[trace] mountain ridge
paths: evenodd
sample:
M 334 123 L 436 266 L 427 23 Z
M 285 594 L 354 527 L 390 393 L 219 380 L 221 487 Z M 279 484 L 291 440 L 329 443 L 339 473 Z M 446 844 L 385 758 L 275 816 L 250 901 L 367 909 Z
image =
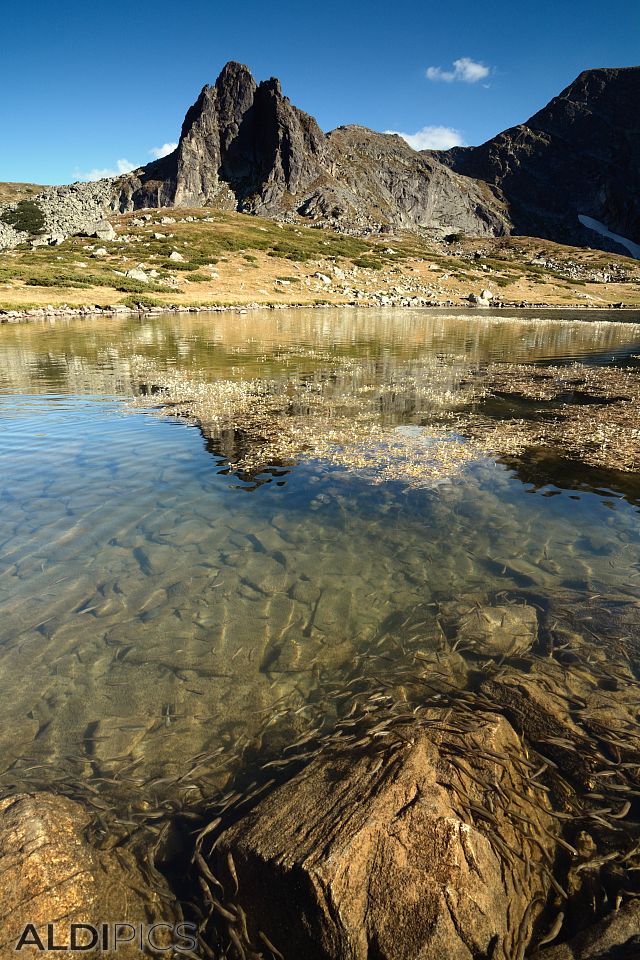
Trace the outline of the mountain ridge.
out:
M 605 245 L 602 239 L 578 222 L 579 215 L 592 218 L 633 241 L 640 241 L 640 119 L 637 108 L 640 97 L 640 67 L 596 68 L 584 71 L 545 106 L 526 121 L 504 131 L 477 147 L 458 147 L 436 154 L 440 160 L 463 174 L 489 183 L 505 197 L 516 235 L 531 235 L 579 246 L 601 246 L 605 249 L 619 249 Z
M 171 154 L 120 176 L 90 184 L 53 188 L 34 198 L 44 216 L 44 238 L 54 239 L 93 228 L 102 217 L 143 208 L 212 206 L 284 220 L 305 222 L 358 235 L 409 230 L 439 238 L 456 232 L 470 236 L 530 235 L 565 243 L 623 252 L 617 240 L 588 228 L 578 217 L 601 223 L 613 233 L 640 242 L 640 127 L 635 106 L 640 92 L 640 67 L 601 68 L 585 71 L 525 123 L 508 128 L 478 147 L 457 147 L 447 151 L 414 151 L 399 135 L 379 133 L 358 125 L 341 126 L 325 134 L 312 116 L 292 104 L 275 77 L 257 83 L 247 66 L 230 60 L 212 85 L 205 85 L 185 116 L 178 145 Z M 28 238 L 13 213 L 9 224 L 0 222 L 0 248 Z
M 490 188 L 480 187 L 434 158 L 422 157 L 400 138 L 355 125 L 339 127 L 325 135 L 313 117 L 291 104 L 275 77 L 257 84 L 247 66 L 232 61 L 226 65 L 213 86 L 205 86 L 186 115 L 177 149 L 170 155 L 124 177 L 118 205 L 121 212 L 146 206 L 222 204 L 240 211 L 268 216 L 297 215 L 348 229 L 420 228 L 434 231 L 462 229 L 495 235 L 506 232 L 509 224 L 501 202 Z

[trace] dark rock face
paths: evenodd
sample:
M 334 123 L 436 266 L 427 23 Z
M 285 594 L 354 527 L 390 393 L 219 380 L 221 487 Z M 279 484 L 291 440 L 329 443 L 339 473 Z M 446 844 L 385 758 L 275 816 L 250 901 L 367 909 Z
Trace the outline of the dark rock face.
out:
M 257 85 L 248 68 L 236 63 L 228 63 L 213 86 L 205 86 L 197 100 L 186 114 L 178 147 L 173 154 L 141 169 L 123 180 L 120 201 L 120 209 L 162 205 L 195 206 L 216 204 L 268 215 L 289 207 L 284 194 L 295 196 L 306 188 L 320 173 L 320 164 L 326 152 L 326 138 L 313 118 L 294 107 L 282 93 L 279 81 L 273 78 Z
M 250 209 L 254 212 L 268 214 L 276 211 L 285 194 L 295 197 L 302 192 L 320 175 L 327 151 L 325 136 L 314 119 L 291 105 L 288 99 L 283 96 L 278 79 L 272 79 L 260 84 L 256 92 L 254 104 L 253 131 L 254 161 L 256 173 L 253 183 L 248 183 L 245 195 L 239 195 L 241 209 Z
M 627 254 L 625 249 L 581 225 L 577 218 L 580 214 L 594 218 L 616 233 L 636 242 L 640 241 L 640 116 L 637 105 L 640 101 L 640 67 L 586 70 L 558 96 L 525 123 L 505 131 L 479 147 L 457 148 L 434 155 L 460 173 L 485 181 L 501 191 L 507 202 L 515 233 L 538 236 L 559 242 L 608 249 Z

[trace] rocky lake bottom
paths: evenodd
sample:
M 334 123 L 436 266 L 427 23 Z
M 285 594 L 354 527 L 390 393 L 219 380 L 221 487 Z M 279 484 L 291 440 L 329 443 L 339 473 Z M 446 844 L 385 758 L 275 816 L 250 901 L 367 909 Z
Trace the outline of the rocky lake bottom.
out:
M 512 724 L 493 752 L 502 764 L 522 747 L 522 775 L 544 816 L 539 831 L 555 845 L 526 855 L 529 904 L 495 956 L 524 956 L 531 943 L 579 935 L 585 916 L 596 920 L 637 899 L 640 889 L 640 695 L 640 417 L 640 315 L 482 314 L 382 310 L 326 309 L 239 314 L 150 316 L 15 324 L 0 329 L 0 784 L 4 796 L 44 790 L 80 802 L 90 818 L 86 833 L 97 848 L 134 850 L 151 878 L 169 876 L 184 913 L 197 916 L 208 956 L 292 956 L 262 918 L 262 947 L 234 904 L 201 893 L 214 888 L 211 840 L 327 751 L 338 747 L 380 770 L 386 744 L 439 723 L 439 754 L 481 789 L 469 744 L 492 711 Z M 484 831 L 505 816 L 513 832 L 532 810 L 502 814 L 494 792 L 457 800 L 460 818 Z M 510 851 L 516 841 L 499 831 L 498 846 Z M 378 950 L 349 956 L 388 957 L 392 947 Z M 184 852 L 200 830 L 195 857 Z

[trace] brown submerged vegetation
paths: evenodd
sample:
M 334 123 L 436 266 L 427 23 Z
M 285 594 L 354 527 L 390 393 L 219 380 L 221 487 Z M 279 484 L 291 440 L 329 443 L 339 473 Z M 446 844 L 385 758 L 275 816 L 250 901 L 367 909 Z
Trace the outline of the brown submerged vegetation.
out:
M 140 358 L 133 365 L 134 376 L 143 383 L 143 394 L 135 403 L 159 408 L 162 413 L 185 416 L 197 422 L 206 436 L 224 441 L 225 434 L 242 435 L 243 443 L 233 456 L 232 468 L 245 474 L 257 474 L 271 466 L 287 464 L 300 459 L 317 459 L 364 472 L 371 481 L 403 480 L 417 485 L 455 476 L 464 464 L 482 456 L 482 449 L 476 444 L 455 442 L 446 428 L 391 428 L 379 414 L 387 399 L 408 394 L 415 400 L 444 412 L 453 397 L 440 383 L 418 377 L 410 364 L 398 372 L 392 385 L 379 385 L 368 380 L 366 365 L 347 357 L 318 378 L 291 376 L 284 380 L 240 380 L 220 379 L 208 382 L 188 377 L 178 371 L 164 372 Z M 333 389 L 337 379 L 350 384 L 350 390 Z
M 398 371 L 392 383 L 381 386 L 369 382 L 359 362 L 347 358 L 319 378 L 289 377 L 286 381 L 232 380 L 200 381 L 175 371 L 166 374 L 140 358 L 134 365 L 134 375 L 143 382 L 145 395 L 135 402 L 194 419 L 208 438 L 223 438 L 226 431 L 245 438 L 240 455 L 235 456 L 233 467 L 246 473 L 258 473 L 265 468 L 299 459 L 321 459 L 365 473 L 371 481 L 400 480 L 417 485 L 455 477 L 466 464 L 484 457 L 518 456 L 530 449 L 548 448 L 556 455 L 594 467 L 634 473 L 640 466 L 640 379 L 635 370 L 574 363 L 570 366 L 535 366 L 493 363 L 483 367 L 459 365 L 454 389 L 446 388 L 440 380 L 421 377 L 411 365 Z M 387 423 L 381 413 L 389 397 L 408 396 L 429 412 L 430 426 L 402 427 Z M 335 379 L 353 378 L 353 389 L 347 394 L 332 390 Z
M 547 367 L 504 364 L 492 364 L 486 370 L 479 393 L 480 409 L 464 412 L 457 422 L 462 433 L 483 447 L 501 456 L 521 453 L 532 447 L 550 447 L 560 455 L 595 467 L 633 472 L 640 468 L 640 378 L 635 370 L 580 364 Z M 504 415 L 510 402 L 521 409 L 526 404 L 526 415 Z M 496 407 L 489 413 L 487 409 L 498 398 L 504 408 Z

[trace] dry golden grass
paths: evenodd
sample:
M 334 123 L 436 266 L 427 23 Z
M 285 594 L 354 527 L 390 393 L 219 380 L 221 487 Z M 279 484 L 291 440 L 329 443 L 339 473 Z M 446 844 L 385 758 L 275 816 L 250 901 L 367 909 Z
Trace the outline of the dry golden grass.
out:
M 0 182 L 0 204 L 8 204 L 17 202 L 24 199 L 30 199 L 42 191 L 44 187 L 36 184 L 16 182 Z
M 295 224 L 282 224 L 241 214 L 199 209 L 152 210 L 149 221 L 140 222 L 140 212 L 113 218 L 119 240 L 108 243 L 75 236 L 57 247 L 26 247 L 0 254 L 0 308 L 17 309 L 44 305 L 99 306 L 140 301 L 149 304 L 195 306 L 262 304 L 375 303 L 383 295 L 392 303 L 416 297 L 427 301 L 466 304 L 469 294 L 488 288 L 496 298 L 508 302 L 557 305 L 604 306 L 618 302 L 640 307 L 640 264 L 628 258 L 591 250 L 581 250 L 531 238 L 466 239 L 456 244 L 439 243 L 409 234 L 393 237 L 354 238 Z M 124 277 L 134 267 L 153 274 L 147 284 Z M 589 277 L 589 271 L 608 271 L 613 278 L 609 283 Z M 176 249 L 185 260 L 173 262 L 169 254 Z M 536 263 L 541 255 L 552 263 L 549 269 Z M 93 256 L 100 246 L 107 250 L 105 256 Z M 314 274 L 329 276 L 329 284 Z M 161 223 L 168 216 L 177 222 Z

